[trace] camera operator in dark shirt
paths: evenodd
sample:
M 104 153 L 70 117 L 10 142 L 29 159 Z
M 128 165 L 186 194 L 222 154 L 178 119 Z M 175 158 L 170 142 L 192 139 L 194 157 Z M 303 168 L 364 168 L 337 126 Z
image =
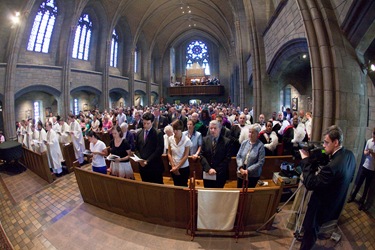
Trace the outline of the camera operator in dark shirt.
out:
M 342 147 L 343 137 L 342 131 L 338 126 L 334 125 L 327 129 L 324 135 L 324 145 L 325 154 L 329 155 L 330 159 L 329 163 L 323 166 L 319 166 L 317 162 L 311 160 L 308 152 L 302 149 L 300 150 L 302 158 L 301 165 L 303 172 L 303 182 L 307 189 L 314 191 L 310 199 L 303 224 L 304 234 L 300 249 L 310 249 L 314 246 L 320 226 L 325 223 L 332 220 L 337 220 L 345 203 L 347 193 L 349 185 L 353 178 L 356 164 L 355 158 L 352 152 Z

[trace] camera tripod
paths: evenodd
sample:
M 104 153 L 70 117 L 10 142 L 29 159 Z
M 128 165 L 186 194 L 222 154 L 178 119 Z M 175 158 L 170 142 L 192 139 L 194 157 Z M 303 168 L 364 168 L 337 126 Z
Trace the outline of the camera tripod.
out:
M 300 238 L 302 236 L 300 236 L 305 216 L 305 212 L 304 209 L 309 200 L 311 192 L 307 190 L 304 186 L 302 182 L 301 181 L 297 189 L 281 207 L 277 208 L 275 213 L 262 225 L 257 229 L 256 228 L 256 232 L 260 232 L 260 230 L 272 220 L 277 214 L 281 212 L 286 205 L 297 195 L 300 190 L 303 190 L 303 192 L 301 200 L 297 210 L 296 211 L 292 211 L 293 214 L 296 214 L 295 223 L 294 233 L 294 237 L 291 245 L 289 249 L 291 250 L 292 249 L 294 245 L 296 240 Z

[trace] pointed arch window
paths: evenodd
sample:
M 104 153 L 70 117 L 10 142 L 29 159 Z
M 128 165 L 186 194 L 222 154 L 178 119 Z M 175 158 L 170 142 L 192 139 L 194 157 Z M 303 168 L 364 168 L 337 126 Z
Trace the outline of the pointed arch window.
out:
M 138 63 L 139 63 L 138 59 L 139 53 L 138 48 L 136 48 L 134 54 L 134 72 L 138 72 Z
M 40 5 L 33 24 L 28 43 L 27 50 L 37 52 L 48 53 L 52 34 L 56 18 L 58 13 L 56 4 L 54 0 L 45 0 Z
M 73 48 L 72 57 L 75 58 L 83 60 L 88 60 L 92 30 L 93 25 L 88 14 L 82 14 L 78 22 L 76 31 L 75 35 Z
M 190 68 L 193 67 L 193 64 L 197 63 L 199 66 L 205 69 L 205 75 L 210 75 L 210 65 L 209 60 L 210 60 L 207 46 L 204 42 L 197 40 L 192 42 L 187 46 L 186 51 L 186 68 Z
M 118 59 L 118 48 L 119 38 L 117 34 L 115 29 L 114 28 L 112 35 L 111 47 L 111 51 L 110 66 L 115 67 L 117 67 Z

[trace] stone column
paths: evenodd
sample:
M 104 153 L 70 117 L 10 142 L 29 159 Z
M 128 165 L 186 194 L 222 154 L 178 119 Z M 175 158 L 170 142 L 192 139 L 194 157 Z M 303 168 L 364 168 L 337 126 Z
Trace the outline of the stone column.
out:
M 62 76 L 61 93 L 62 97 L 61 100 L 63 105 L 61 105 L 61 114 L 64 116 L 65 120 L 70 112 L 70 100 L 71 78 L 71 53 L 73 46 L 74 41 L 70 38 L 74 37 L 74 36 L 76 29 L 76 25 L 71 25 L 70 28 L 67 45 L 65 49 L 65 56 L 62 69 Z
M 146 89 L 147 103 L 146 105 L 150 106 L 151 104 L 151 60 L 152 62 L 151 57 L 150 55 L 148 59 L 147 72 L 147 82 Z
M 5 73 L 4 92 L 3 114 L 4 118 L 4 126 L 5 134 L 8 140 L 13 140 L 17 137 L 16 133 L 15 124 L 15 98 L 14 100 L 15 93 L 14 93 L 16 82 L 16 78 L 17 64 L 20 48 L 28 17 L 32 8 L 35 3 L 35 0 L 29 0 L 25 5 L 20 14 L 19 18 L 19 22 L 15 24 L 10 35 L 7 49 L 6 60 L 7 64 Z
M 132 107 L 134 104 L 134 67 L 135 59 L 134 61 L 135 52 L 135 48 L 134 46 L 131 50 L 131 53 L 130 64 L 128 87 L 129 93 L 128 97 L 129 96 L 128 106 Z
M 330 1 L 320 0 L 297 0 L 298 6 L 301 12 L 306 32 L 310 54 L 312 73 L 313 115 L 313 129 L 312 140 L 322 140 L 322 134 L 327 127 L 333 124 L 340 126 L 343 130 L 344 134 L 344 145 L 352 150 L 357 156 L 361 155 L 363 145 L 362 144 L 366 126 L 365 121 L 366 117 L 359 115 L 366 112 L 365 91 L 366 86 L 364 75 L 357 61 L 356 54 L 354 50 L 342 33 L 336 17 L 331 5 Z
M 111 49 L 111 41 L 112 43 L 111 37 L 108 41 L 107 39 L 106 45 L 105 52 L 106 50 L 105 62 L 103 70 L 102 88 L 101 101 L 102 109 L 105 110 L 105 109 L 109 110 L 110 109 L 109 105 L 109 73 Z

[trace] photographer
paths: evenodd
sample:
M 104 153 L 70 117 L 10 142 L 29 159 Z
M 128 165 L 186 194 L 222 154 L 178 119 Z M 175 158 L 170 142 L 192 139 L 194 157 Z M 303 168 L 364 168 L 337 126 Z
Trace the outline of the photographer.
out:
M 349 185 L 353 178 L 356 164 L 355 158 L 352 152 L 342 147 L 343 137 L 342 131 L 338 126 L 334 125 L 327 129 L 324 135 L 324 144 L 325 154 L 330 155 L 330 162 L 324 166 L 318 166 L 316 162 L 311 160 L 308 152 L 302 149 L 300 150 L 302 158 L 301 165 L 303 172 L 303 182 L 308 190 L 313 190 L 303 224 L 304 234 L 300 249 L 310 249 L 314 246 L 320 226 L 325 223 L 332 220 L 337 220 L 345 203 L 346 196 Z M 319 167 L 322 169 L 318 170 Z

